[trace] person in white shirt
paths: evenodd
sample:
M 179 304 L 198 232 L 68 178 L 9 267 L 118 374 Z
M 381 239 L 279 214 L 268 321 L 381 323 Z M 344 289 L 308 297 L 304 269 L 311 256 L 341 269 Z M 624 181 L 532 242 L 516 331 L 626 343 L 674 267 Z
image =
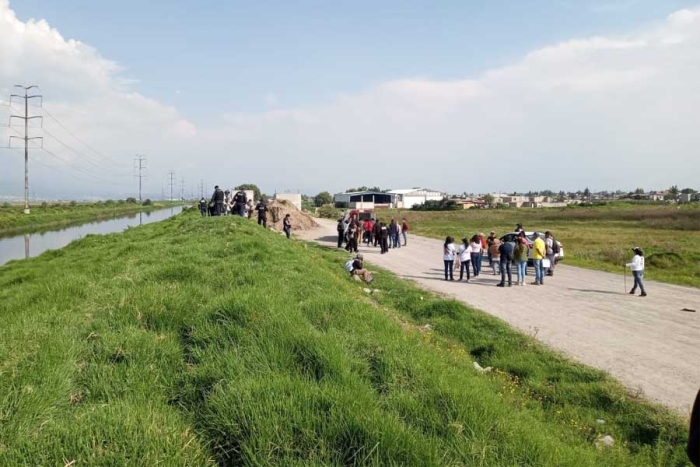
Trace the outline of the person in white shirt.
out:
M 638 285 L 641 291 L 640 297 L 646 297 L 647 295 L 643 282 L 643 277 L 645 266 L 645 261 L 644 254 L 641 248 L 636 247 L 631 250 L 635 253 L 631 263 L 625 265 L 631 269 L 634 279 L 634 283 L 633 287 L 629 293 L 634 295 Z
M 469 241 L 466 237 L 462 239 L 462 244 L 459 248 L 457 252 L 459 258 L 460 264 L 460 272 L 459 281 L 462 281 L 464 273 L 466 270 L 467 283 L 470 279 L 471 247 Z
M 445 281 L 449 280 L 454 281 L 453 271 L 454 267 L 454 259 L 456 251 L 453 238 L 448 236 L 445 241 L 444 246 L 443 255 L 444 265 Z
M 481 266 L 481 259 L 483 251 L 483 247 L 481 243 L 480 239 L 478 235 L 474 235 L 471 239 L 470 244 L 470 250 L 471 261 L 473 269 L 474 277 L 478 277 L 480 272 Z

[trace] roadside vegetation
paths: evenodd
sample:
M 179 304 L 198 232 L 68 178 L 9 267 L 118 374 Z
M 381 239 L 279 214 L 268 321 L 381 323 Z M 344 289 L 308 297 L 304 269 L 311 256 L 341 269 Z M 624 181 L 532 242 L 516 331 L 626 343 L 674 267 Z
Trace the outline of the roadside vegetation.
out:
M 0 345 L 0 465 L 244 465 L 587 466 L 687 466 L 683 445 L 687 436 L 683 421 L 667 410 L 633 399 L 619 384 L 601 372 L 573 363 L 488 315 L 421 290 L 380 270 L 372 287 L 381 291 L 369 295 L 343 271 L 344 254 L 284 238 L 236 216 L 205 218 L 194 212 L 108 236 L 89 236 L 65 248 L 3 266 L 0 278 L 0 312 L 4 333 Z M 594 442 L 606 433 L 616 441 L 611 448 L 596 448 Z M 472 366 L 475 360 L 494 371 L 481 373 Z
M 23 214 L 23 205 L 6 203 L 0 206 L 0 237 L 52 229 L 94 221 L 113 218 L 138 212 L 151 211 L 182 204 L 178 202 L 160 201 L 156 202 L 146 199 L 141 205 L 133 197 L 126 200 L 110 200 L 91 203 L 70 202 L 66 203 L 45 203 L 30 205 L 30 215 Z
M 700 204 L 674 205 L 638 205 L 621 203 L 602 206 L 530 209 L 502 209 L 479 210 L 475 209 L 445 212 L 419 212 L 407 210 L 396 211 L 392 210 L 380 211 L 379 218 L 407 218 L 412 233 L 443 239 L 449 234 L 458 239 L 479 232 L 487 234 L 493 229 L 500 235 L 513 231 L 517 223 L 522 223 L 526 230 L 550 230 L 565 247 L 565 264 L 618 273 L 622 273 L 624 263 L 629 262 L 632 255 L 630 249 L 635 246 L 643 247 L 646 257 L 646 278 L 676 284 L 700 287 Z

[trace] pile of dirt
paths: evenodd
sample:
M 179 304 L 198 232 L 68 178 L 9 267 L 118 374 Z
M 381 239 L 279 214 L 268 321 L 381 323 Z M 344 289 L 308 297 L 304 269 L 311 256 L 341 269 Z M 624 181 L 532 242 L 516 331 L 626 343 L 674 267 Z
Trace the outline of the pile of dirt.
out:
M 290 202 L 286 200 L 275 200 L 268 203 L 268 228 L 273 228 L 278 231 L 283 231 L 283 220 L 286 214 L 290 214 L 292 227 L 292 231 L 304 231 L 316 228 L 318 225 L 309 213 L 300 211 Z M 255 218 L 255 213 L 253 217 Z

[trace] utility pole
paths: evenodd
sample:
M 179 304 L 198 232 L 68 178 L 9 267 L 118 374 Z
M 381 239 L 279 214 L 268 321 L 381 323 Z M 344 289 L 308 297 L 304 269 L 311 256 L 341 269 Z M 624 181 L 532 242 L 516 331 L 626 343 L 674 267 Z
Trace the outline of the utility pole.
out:
M 200 181 L 200 198 L 203 198 L 204 196 L 204 181 L 202 178 Z
M 139 179 L 139 204 L 143 203 L 142 202 L 142 179 L 147 176 L 141 172 L 146 168 L 145 163 L 148 159 L 143 155 L 137 154 L 134 160 L 135 165 L 135 169 L 138 169 L 138 175 L 134 175 L 134 177 Z
M 181 188 L 180 199 L 183 200 L 184 200 L 185 192 L 185 182 L 184 178 L 181 178 Z
M 170 171 L 168 175 L 169 175 L 170 193 L 170 201 L 174 200 L 173 199 L 173 190 L 174 176 L 174 172 L 172 171 Z
M 10 104 L 13 98 L 17 98 L 24 99 L 24 117 L 20 116 L 10 115 L 10 127 L 12 122 L 12 118 L 18 118 L 24 120 L 25 129 L 24 138 L 25 151 L 25 201 L 24 214 L 30 214 L 29 203 L 28 205 L 29 193 L 28 164 L 28 157 L 29 153 L 28 149 L 29 141 L 36 139 L 44 139 L 40 137 L 29 138 L 28 133 L 28 122 L 32 119 L 44 119 L 40 116 L 34 116 L 30 117 L 28 114 L 28 100 L 38 98 L 43 102 L 43 97 L 40 95 L 28 95 L 28 90 L 39 87 L 35 85 L 29 86 L 16 85 L 13 87 L 18 87 L 24 89 L 24 95 L 18 95 L 12 94 L 10 98 Z M 19 138 L 20 137 L 10 136 L 10 146 L 12 138 Z

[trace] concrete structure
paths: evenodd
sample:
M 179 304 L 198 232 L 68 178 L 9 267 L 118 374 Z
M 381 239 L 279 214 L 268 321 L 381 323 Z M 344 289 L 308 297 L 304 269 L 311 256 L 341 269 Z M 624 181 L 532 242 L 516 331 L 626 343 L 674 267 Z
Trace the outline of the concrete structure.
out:
M 447 195 L 441 192 L 417 188 L 407 189 L 391 190 L 387 192 L 395 197 L 393 201 L 394 207 L 399 208 L 409 209 L 414 206 L 423 204 L 427 201 L 440 201 Z
M 275 200 L 285 200 L 291 202 L 298 210 L 302 211 L 302 195 L 298 193 L 286 193 L 284 194 L 275 194 Z
M 681 193 L 679 196 L 679 203 L 688 203 L 696 201 L 700 201 L 700 192 L 698 193 L 694 193 L 690 194 L 686 193 Z
M 392 194 L 379 192 L 368 191 L 366 192 L 353 192 L 339 193 L 334 195 L 334 204 L 336 208 L 351 209 L 374 209 L 378 207 L 392 207 L 394 204 L 394 195 Z

